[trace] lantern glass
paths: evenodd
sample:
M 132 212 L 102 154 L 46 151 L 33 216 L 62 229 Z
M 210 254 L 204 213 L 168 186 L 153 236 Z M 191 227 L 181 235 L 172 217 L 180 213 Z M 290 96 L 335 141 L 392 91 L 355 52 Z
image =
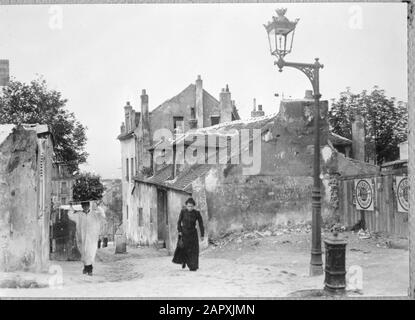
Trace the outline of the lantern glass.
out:
M 286 8 L 277 10 L 278 17 L 273 17 L 273 21 L 268 23 L 267 25 L 264 25 L 267 31 L 270 47 L 271 54 L 279 58 L 283 58 L 287 54 L 291 52 L 292 48 L 293 41 L 295 29 L 298 19 L 293 22 L 289 21 L 285 16 Z

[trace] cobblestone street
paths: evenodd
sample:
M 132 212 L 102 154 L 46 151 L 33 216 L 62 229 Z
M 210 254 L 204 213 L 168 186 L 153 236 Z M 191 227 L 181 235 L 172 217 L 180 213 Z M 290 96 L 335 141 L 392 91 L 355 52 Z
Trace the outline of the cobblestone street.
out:
M 36 275 L 25 273 L 14 274 L 8 273 L 2 275 L 1 297 L 171 297 L 293 297 L 304 291 L 323 288 L 324 276 L 308 277 L 310 234 L 305 232 L 292 232 L 285 234 L 250 238 L 249 236 L 239 240 L 225 241 L 223 245 L 211 245 L 200 254 L 200 269 L 194 273 L 173 264 L 165 251 L 151 248 L 129 248 L 127 254 L 115 255 L 113 246 L 98 251 L 93 278 L 81 274 L 81 262 L 56 262 L 63 270 L 63 286 L 48 287 L 54 281 L 49 274 Z M 404 249 L 395 249 L 383 247 L 376 239 L 359 239 L 357 234 L 343 233 L 348 238 L 347 257 L 347 268 L 350 272 L 347 277 L 359 275 L 355 266 L 362 267 L 362 291 L 354 290 L 349 286 L 349 297 L 376 296 L 406 296 L 408 284 L 408 251 Z M 8 282 L 9 287 L 14 285 L 40 287 L 44 288 L 4 288 Z

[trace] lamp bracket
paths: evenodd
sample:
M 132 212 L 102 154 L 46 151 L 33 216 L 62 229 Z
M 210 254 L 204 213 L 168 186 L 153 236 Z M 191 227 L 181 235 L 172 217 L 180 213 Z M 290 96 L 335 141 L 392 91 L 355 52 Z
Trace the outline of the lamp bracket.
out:
M 278 66 L 279 68 L 280 73 L 282 71 L 283 66 L 291 67 L 295 68 L 301 71 L 305 74 L 312 84 L 314 93 L 314 95 L 320 95 L 319 90 L 319 69 L 324 67 L 324 65 L 319 63 L 318 58 L 315 59 L 315 63 L 311 64 L 305 63 L 287 62 L 282 58 L 280 57 L 274 64 Z

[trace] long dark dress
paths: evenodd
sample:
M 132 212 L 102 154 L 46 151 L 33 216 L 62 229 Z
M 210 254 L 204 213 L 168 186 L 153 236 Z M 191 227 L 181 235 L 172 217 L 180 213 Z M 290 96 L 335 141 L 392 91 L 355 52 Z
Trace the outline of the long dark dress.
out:
M 177 230 L 182 233 L 182 236 L 184 247 L 182 248 L 177 247 L 174 254 L 173 261 L 175 263 L 183 264 L 186 263 L 190 270 L 197 270 L 199 266 L 199 246 L 198 235 L 196 227 L 196 221 L 198 222 L 201 235 L 201 237 L 204 237 L 204 230 L 203 221 L 200 212 L 196 210 L 189 211 L 186 209 L 182 209 L 179 216 Z

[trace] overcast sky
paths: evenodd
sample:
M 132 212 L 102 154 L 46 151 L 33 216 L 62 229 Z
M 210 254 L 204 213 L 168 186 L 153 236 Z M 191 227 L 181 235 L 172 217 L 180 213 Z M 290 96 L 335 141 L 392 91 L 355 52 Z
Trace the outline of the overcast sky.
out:
M 280 100 L 273 95 L 283 93 L 285 97 L 300 98 L 304 96 L 304 91 L 311 88 L 307 78 L 298 70 L 286 68 L 281 74 L 274 66 L 263 24 L 269 21 L 281 4 L 233 4 L 131 5 L 0 6 L 0 59 L 9 59 L 11 76 L 27 82 L 42 74 L 51 88 L 58 90 L 69 100 L 67 106 L 88 129 L 87 151 L 91 154 L 83 169 L 101 174 L 105 178 L 117 178 L 121 176 L 120 142 L 116 140 L 123 117 L 123 107 L 128 100 L 138 111 L 141 89 L 147 89 L 151 110 L 178 93 L 195 80 L 198 74 L 202 76 L 204 88 L 218 99 L 221 88 L 228 84 L 242 118 L 249 117 L 254 97 L 266 113 L 277 112 Z M 405 4 L 283 4 L 290 19 L 300 18 L 295 35 L 293 52 L 286 57 L 286 61 L 313 62 L 316 56 L 325 66 L 320 75 L 322 99 L 336 98 L 348 86 L 357 92 L 377 85 L 386 90 L 386 94 L 407 102 L 407 63 L 406 8 Z

